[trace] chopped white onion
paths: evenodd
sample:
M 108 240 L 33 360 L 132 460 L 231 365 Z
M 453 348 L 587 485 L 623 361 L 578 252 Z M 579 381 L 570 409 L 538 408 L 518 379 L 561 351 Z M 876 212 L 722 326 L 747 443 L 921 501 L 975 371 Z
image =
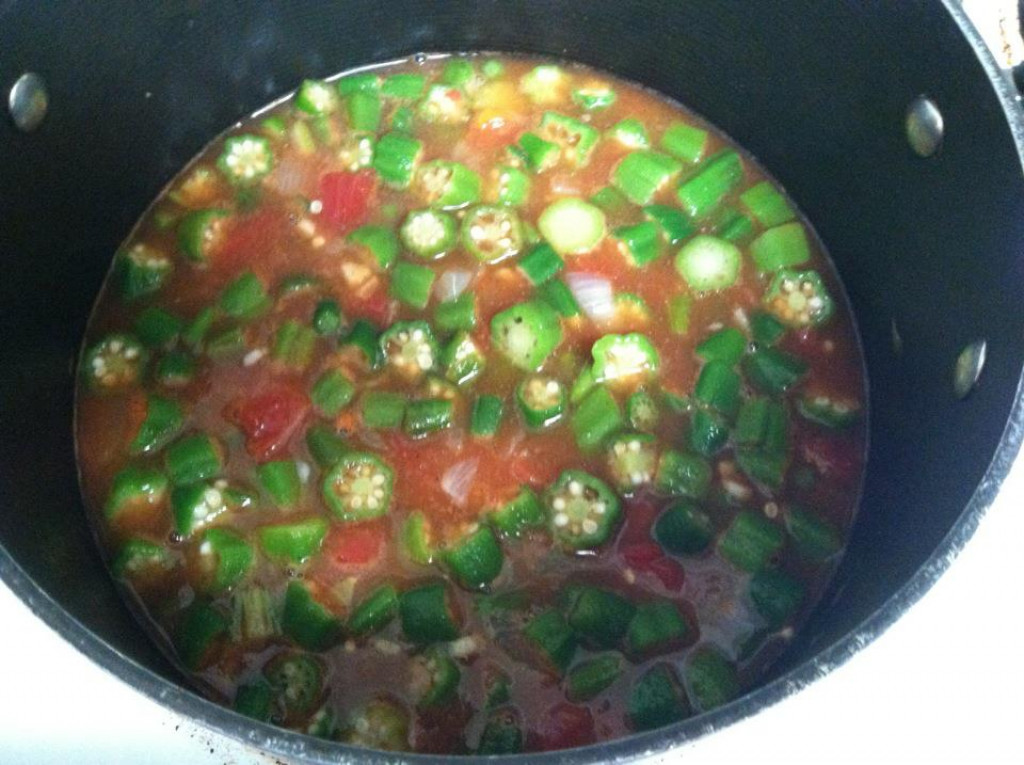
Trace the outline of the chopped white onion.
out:
M 458 507 L 465 507 L 471 486 L 475 477 L 478 468 L 479 458 L 475 457 L 457 463 L 448 468 L 441 478 L 441 487 Z
M 444 272 L 439 276 L 435 285 L 435 294 L 438 299 L 442 301 L 455 299 L 461 295 L 468 286 L 473 276 L 469 271 L 457 269 L 452 269 Z
M 564 278 L 584 313 L 590 318 L 596 320 L 606 320 L 612 317 L 615 309 L 613 288 L 610 281 L 606 277 L 584 272 L 568 272 Z
M 316 167 L 305 161 L 289 157 L 285 157 L 277 166 L 268 181 L 278 192 L 284 195 L 308 195 L 311 190 L 315 189 L 319 173 Z
M 305 484 L 308 483 L 311 473 L 311 467 L 309 463 L 300 460 L 296 462 L 297 472 L 301 482 Z
M 475 634 L 474 635 L 464 636 L 453 641 L 449 645 L 449 653 L 452 657 L 460 659 L 468 658 L 477 653 L 481 647 Z

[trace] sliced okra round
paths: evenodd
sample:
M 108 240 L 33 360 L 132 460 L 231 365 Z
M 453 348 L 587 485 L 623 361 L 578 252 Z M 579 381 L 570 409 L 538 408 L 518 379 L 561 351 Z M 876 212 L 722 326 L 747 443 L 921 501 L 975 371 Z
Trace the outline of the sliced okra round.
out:
M 660 357 L 652 342 L 644 334 L 630 333 L 623 335 L 609 334 L 600 338 L 592 347 L 593 364 L 592 371 L 596 382 L 612 382 L 620 380 L 649 379 L 656 376 L 660 366 Z
M 409 748 L 409 713 L 402 705 L 388 698 L 379 698 L 371 701 L 354 713 L 343 730 L 341 738 L 344 742 L 374 750 L 403 751 Z
M 444 256 L 456 244 L 457 224 L 453 216 L 443 211 L 431 209 L 410 211 L 399 231 L 399 235 L 406 249 L 418 257 L 426 259 L 436 259 Z
M 390 505 L 394 476 L 392 469 L 376 456 L 368 453 L 351 452 L 343 456 L 323 478 L 323 497 L 330 510 L 343 521 L 354 521 L 370 519 L 386 514 Z
M 658 403 L 651 394 L 643 390 L 638 390 L 628 398 L 626 408 L 627 416 L 630 426 L 639 431 L 653 431 L 659 423 L 660 413 Z
M 428 89 L 427 93 L 419 105 L 418 114 L 424 120 L 431 123 L 456 124 L 468 121 L 470 114 L 470 107 L 467 96 L 461 88 L 443 84 L 435 84 Z
M 171 505 L 176 533 L 184 537 L 189 536 L 194 530 L 207 524 L 227 510 L 228 506 L 222 491 L 211 484 L 203 483 L 195 483 L 176 487 L 171 494 Z
M 554 378 L 543 375 L 532 375 L 522 381 L 516 390 L 516 399 L 525 424 L 532 429 L 542 429 L 559 421 L 563 416 L 567 408 L 568 394 L 565 386 Z
M 832 430 L 842 430 L 852 425 L 859 419 L 861 412 L 860 403 L 854 399 L 833 396 L 825 394 L 806 393 L 796 400 L 796 408 L 799 414 L 805 419 L 816 424 Z
M 301 652 L 291 651 L 280 653 L 268 662 L 263 672 L 274 693 L 275 702 L 283 719 L 290 722 L 299 719 L 313 712 L 322 697 L 324 688 L 324 669 L 320 661 L 311 655 Z
M 181 429 L 184 423 L 184 413 L 182 407 L 175 401 L 156 395 L 149 395 L 146 404 L 146 414 L 128 448 L 132 454 L 143 454 L 157 451 L 172 440 Z
M 469 333 L 464 330 L 459 330 L 454 336 L 442 352 L 441 361 L 445 376 L 450 382 L 458 386 L 468 384 L 482 374 L 486 366 L 486 358 L 478 344 Z
M 302 111 L 312 115 L 324 115 L 333 113 L 337 110 L 339 103 L 339 98 L 335 89 L 329 83 L 319 80 L 304 80 L 300 86 L 295 96 L 295 106 Z
M 467 251 L 479 260 L 486 263 L 495 263 L 518 254 L 522 250 L 524 241 L 522 224 L 517 214 L 507 207 L 483 205 L 471 209 L 462 221 L 462 242 Z
M 372 163 L 375 143 L 373 134 L 361 132 L 348 132 L 342 139 L 337 154 L 338 159 L 346 170 L 353 172 L 369 167 Z
M 173 263 L 165 254 L 146 244 L 138 243 L 119 254 L 115 267 L 116 278 L 120 285 L 121 295 L 125 300 L 133 300 L 159 291 L 173 273 Z
M 406 558 L 412 562 L 421 565 L 429 565 L 435 557 L 436 547 L 430 522 L 424 513 L 420 511 L 414 511 L 404 520 L 400 533 L 400 548 Z
M 186 386 L 194 379 L 196 372 L 196 361 L 189 355 L 182 351 L 170 351 L 159 360 L 154 371 L 156 381 L 161 385 L 168 388 L 181 388 Z
M 123 333 L 114 333 L 107 336 L 88 349 L 83 360 L 82 367 L 87 383 L 92 390 L 100 392 L 108 392 L 120 390 L 134 385 L 140 381 L 149 355 L 141 342 L 131 335 Z
M 768 311 L 785 324 L 791 327 L 800 328 L 818 326 L 826 322 L 832 314 L 834 309 L 833 301 L 818 273 L 812 270 L 802 271 L 781 270 L 774 277 L 765 295 L 763 302 Z
M 647 303 L 639 296 L 633 293 L 623 292 L 615 295 L 612 305 L 612 314 L 601 324 L 606 328 L 613 331 L 622 332 L 636 331 L 645 328 L 651 323 L 652 317 L 651 310 Z
M 528 371 L 535 371 L 563 340 L 560 316 L 549 305 L 539 301 L 530 301 L 515 305 L 494 315 L 490 325 L 492 345 L 515 366 Z
M 442 160 L 435 160 L 419 166 L 414 179 L 414 188 L 426 204 L 445 210 L 456 210 L 479 201 L 482 181 L 478 174 L 461 163 Z
M 599 546 L 610 539 L 621 515 L 620 501 L 614 492 L 601 480 L 585 472 L 577 470 L 568 470 L 563 472 L 545 494 L 545 503 L 548 510 L 549 527 L 554 538 L 565 548 L 570 551 L 591 549 Z
M 580 120 L 552 111 L 546 111 L 542 117 L 539 129 L 540 136 L 547 141 L 552 141 L 560 147 L 561 159 L 572 168 L 584 167 L 589 161 L 591 155 L 600 137 L 600 130 Z
M 216 165 L 230 182 L 237 185 L 246 185 L 260 180 L 272 170 L 274 165 L 273 153 L 269 140 L 263 137 L 249 134 L 244 134 L 227 138 Z
M 504 557 L 500 543 L 492 530 L 486 526 L 482 526 L 461 539 L 443 553 L 443 560 L 455 580 L 466 589 L 475 590 L 487 585 L 499 575 L 503 567 Z
M 115 576 L 122 578 L 134 578 L 151 572 L 155 575 L 167 572 L 175 566 L 175 560 L 170 550 L 165 546 L 140 538 L 132 538 L 124 543 L 111 563 L 111 569 Z
M 178 225 L 177 234 L 178 247 L 187 258 L 197 263 L 205 263 L 210 257 L 212 253 L 224 238 L 225 228 L 224 224 L 229 215 L 228 211 L 216 208 L 207 208 L 193 211 L 184 216 Z
M 417 707 L 422 710 L 440 706 L 452 700 L 456 695 L 461 674 L 458 666 L 442 647 L 432 646 L 412 659 L 411 674 L 411 693 L 417 700 Z
M 210 528 L 203 533 L 198 546 L 201 567 L 207 572 L 210 589 L 218 591 L 228 589 L 240 581 L 249 569 L 253 561 L 254 555 L 252 546 L 237 534 L 222 528 Z
M 476 754 L 483 755 L 517 754 L 523 751 L 524 743 L 524 735 L 519 714 L 513 707 L 504 707 L 492 711 L 489 715 L 480 736 Z
M 606 448 L 606 456 L 609 473 L 616 487 L 621 491 L 628 492 L 653 482 L 658 464 L 658 447 L 653 435 L 642 433 L 623 433 L 610 440 Z
M 405 379 L 415 381 L 435 367 L 439 354 L 439 348 L 430 327 L 425 321 L 398 321 L 380 336 L 380 346 L 387 364 L 394 369 Z
M 166 476 L 159 471 L 151 468 L 128 466 L 119 472 L 114 478 L 105 508 L 105 514 L 109 519 L 124 512 L 145 507 L 150 508 L 162 505 L 168 494 L 169 482 Z

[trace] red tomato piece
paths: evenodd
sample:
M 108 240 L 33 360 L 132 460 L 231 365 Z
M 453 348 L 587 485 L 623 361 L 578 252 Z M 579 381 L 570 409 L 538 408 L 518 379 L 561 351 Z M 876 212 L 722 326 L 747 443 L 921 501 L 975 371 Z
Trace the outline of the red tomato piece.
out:
M 338 568 L 357 568 L 362 569 L 371 567 L 380 561 L 386 534 L 386 530 L 383 524 L 377 521 L 359 523 L 352 523 L 333 526 L 327 536 L 323 548 L 325 557 Z
M 672 591 L 680 591 L 684 585 L 685 579 L 685 572 L 682 566 L 679 562 L 668 557 L 661 557 L 650 562 L 647 568 L 652 573 L 658 578 L 666 589 Z
M 346 307 L 348 314 L 354 318 L 364 318 L 379 326 L 385 326 L 390 323 L 392 303 L 385 290 L 382 286 L 365 298 L 351 297 Z
M 546 750 L 570 748 L 590 744 L 596 740 L 594 720 L 588 708 L 566 703 L 559 703 L 547 710 L 532 737 L 537 741 L 534 748 Z
M 655 541 L 631 543 L 621 546 L 619 552 L 621 557 L 630 567 L 642 571 L 651 570 L 651 563 L 665 556 L 662 549 Z
M 277 451 L 286 445 L 302 424 L 311 406 L 306 395 L 292 387 L 278 386 L 260 393 L 235 399 L 226 406 L 223 412 L 224 418 L 241 429 L 246 437 L 246 449 L 253 458 L 260 461 L 267 460 Z
M 376 189 L 377 179 L 376 173 L 371 170 L 361 170 L 357 172 L 336 172 L 328 173 L 321 177 L 319 195 L 322 203 L 321 218 L 327 221 L 343 233 L 352 230 L 366 221 Z
M 478 118 L 471 122 L 465 135 L 465 142 L 476 150 L 495 149 L 515 141 L 517 135 L 521 129 L 521 119 L 504 116 L 491 110 L 480 114 Z
M 660 511 L 661 507 L 649 498 L 639 497 L 627 501 L 624 508 L 625 524 L 622 536 L 622 542 L 646 542 L 650 540 L 652 527 Z

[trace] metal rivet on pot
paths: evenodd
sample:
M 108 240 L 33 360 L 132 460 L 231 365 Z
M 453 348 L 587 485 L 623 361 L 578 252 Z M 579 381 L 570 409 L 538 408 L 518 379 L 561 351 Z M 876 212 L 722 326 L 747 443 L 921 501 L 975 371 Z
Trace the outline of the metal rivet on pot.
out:
M 978 340 L 967 345 L 960 353 L 955 363 L 953 379 L 954 391 L 958 399 L 964 399 L 972 391 L 981 375 L 986 360 L 987 344 L 985 340 Z
M 48 106 L 48 96 L 43 78 L 34 73 L 24 73 L 15 83 L 9 92 L 8 105 L 9 111 L 16 127 L 24 132 L 29 132 L 37 128 L 43 120 L 46 114 Z
M 934 101 L 926 96 L 919 96 L 910 103 L 906 116 L 906 129 L 907 139 L 913 151 L 922 158 L 932 157 L 940 148 L 944 134 L 944 120 L 942 115 Z

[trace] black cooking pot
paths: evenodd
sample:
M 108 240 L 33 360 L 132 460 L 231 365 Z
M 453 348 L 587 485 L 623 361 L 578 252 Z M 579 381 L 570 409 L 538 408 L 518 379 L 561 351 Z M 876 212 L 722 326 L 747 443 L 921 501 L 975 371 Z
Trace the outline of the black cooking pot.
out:
M 78 498 L 71 425 L 74 359 L 89 309 L 115 249 L 147 204 L 182 164 L 225 127 L 308 77 L 424 51 L 474 50 L 525 51 L 582 61 L 655 88 L 695 108 L 761 160 L 817 226 L 846 283 L 863 337 L 871 384 L 871 449 L 864 503 L 844 562 L 823 604 L 760 688 L 709 714 L 648 734 L 538 759 L 565 762 L 603 761 L 660 751 L 755 712 L 842 661 L 891 623 L 930 586 L 971 533 L 1019 449 L 1021 416 L 1018 392 L 1024 358 L 1021 243 L 1024 239 L 1024 177 L 1012 126 L 1019 117 L 991 61 L 953 2 L 836 0 L 623 2 L 599 0 L 298 3 L 105 0 L 101 3 L 0 1 L 0 83 L 12 83 L 25 69 L 41 72 L 49 86 L 50 111 L 39 130 L 25 135 L 4 121 L 0 129 L 0 575 L 40 616 L 86 654 L 152 697 L 218 731 L 276 753 L 327 762 L 367 754 L 253 723 L 190 692 L 132 619 L 101 564 Z M 908 104 L 919 94 L 929 94 L 944 114 L 946 134 L 940 153 L 926 160 L 912 153 L 903 131 Z M 979 339 L 987 342 L 987 360 L 979 383 L 966 400 L 953 395 L 953 367 L 962 348 Z

